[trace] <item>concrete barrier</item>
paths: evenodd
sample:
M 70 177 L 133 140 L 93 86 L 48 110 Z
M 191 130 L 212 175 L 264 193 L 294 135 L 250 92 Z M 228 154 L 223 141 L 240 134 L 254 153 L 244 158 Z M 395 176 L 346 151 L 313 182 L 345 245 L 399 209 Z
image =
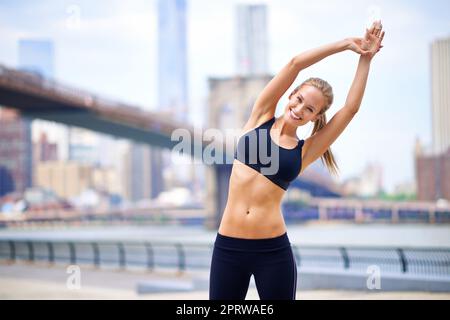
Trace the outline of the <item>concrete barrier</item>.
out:
M 369 275 L 365 273 L 357 273 L 350 271 L 310 270 L 299 270 L 297 281 L 297 290 L 316 290 L 321 289 L 344 290 L 379 291 L 418 291 L 441 292 L 450 292 L 450 277 L 423 276 L 403 274 L 396 274 L 380 273 L 380 289 L 370 289 L 367 284 Z M 192 278 L 193 286 L 193 290 L 209 290 L 209 276 L 205 275 L 197 275 Z M 250 288 L 255 287 L 253 275 L 250 282 Z
M 163 292 L 187 292 L 195 290 L 193 281 L 177 280 L 152 280 L 148 281 L 139 282 L 136 287 L 136 290 L 138 294 L 158 293 Z

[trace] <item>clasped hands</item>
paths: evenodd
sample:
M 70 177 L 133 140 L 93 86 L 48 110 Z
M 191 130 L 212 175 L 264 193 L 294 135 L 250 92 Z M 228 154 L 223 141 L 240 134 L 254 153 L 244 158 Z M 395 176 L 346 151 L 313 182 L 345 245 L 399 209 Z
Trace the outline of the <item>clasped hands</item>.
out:
M 364 56 L 371 58 L 383 48 L 382 42 L 385 33 L 382 29 L 381 19 L 373 23 L 370 29 L 366 28 L 366 32 L 364 38 L 353 37 L 346 39 L 347 44 L 346 48 Z

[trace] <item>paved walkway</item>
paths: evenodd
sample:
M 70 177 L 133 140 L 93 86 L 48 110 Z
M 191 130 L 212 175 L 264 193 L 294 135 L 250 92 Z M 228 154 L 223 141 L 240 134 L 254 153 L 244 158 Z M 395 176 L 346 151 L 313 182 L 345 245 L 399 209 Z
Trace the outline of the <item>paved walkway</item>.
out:
M 177 292 L 167 293 L 137 294 L 136 287 L 139 282 L 157 280 L 169 280 L 186 281 L 190 279 L 190 275 L 177 275 L 171 272 L 162 272 L 150 273 L 142 271 L 132 271 L 96 270 L 92 268 L 81 268 L 81 289 L 69 289 L 66 284 L 69 275 L 63 266 L 48 267 L 44 265 L 35 265 L 20 263 L 10 265 L 0 264 L 0 299 L 93 299 L 124 299 L 187 300 L 208 300 L 208 291 Z M 297 300 L 334 299 L 440 299 L 450 300 L 450 293 L 412 292 L 370 292 L 339 290 L 297 290 Z M 255 288 L 250 288 L 246 300 L 260 300 Z

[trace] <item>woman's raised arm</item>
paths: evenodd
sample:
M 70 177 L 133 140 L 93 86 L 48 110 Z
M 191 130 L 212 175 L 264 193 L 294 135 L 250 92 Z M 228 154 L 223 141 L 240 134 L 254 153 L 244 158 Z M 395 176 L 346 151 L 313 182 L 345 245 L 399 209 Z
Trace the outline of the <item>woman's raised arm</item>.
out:
M 371 60 L 382 47 L 381 42 L 384 36 L 384 31 L 381 33 L 381 21 L 373 24 L 371 29 L 366 31 L 365 39 L 353 38 L 350 40 L 360 48 L 353 51 L 357 52 L 362 50 L 364 52 L 360 56 L 356 73 L 344 105 L 331 119 L 323 128 L 306 140 L 303 147 L 304 153 L 302 160 L 302 172 L 310 164 L 325 153 L 331 145 L 344 130 L 358 111 L 364 94 L 370 68 Z
M 254 119 L 258 119 L 263 116 L 269 118 L 273 117 L 278 102 L 283 95 L 289 88 L 295 80 L 300 71 L 316 63 L 330 55 L 349 49 L 350 42 L 346 39 L 329 44 L 328 44 L 303 52 L 292 58 L 272 80 L 267 84 L 258 97 L 253 107 L 251 115 Z
M 370 30 L 366 30 L 366 35 L 362 42 L 361 46 L 366 50 L 364 54 L 361 55 L 355 77 L 352 84 L 346 99 L 344 107 L 349 109 L 355 113 L 358 111 L 361 104 L 367 81 L 370 67 L 370 62 L 375 55 L 382 47 L 381 43 L 384 37 L 385 32 L 381 31 L 382 27 L 381 22 L 376 22 Z

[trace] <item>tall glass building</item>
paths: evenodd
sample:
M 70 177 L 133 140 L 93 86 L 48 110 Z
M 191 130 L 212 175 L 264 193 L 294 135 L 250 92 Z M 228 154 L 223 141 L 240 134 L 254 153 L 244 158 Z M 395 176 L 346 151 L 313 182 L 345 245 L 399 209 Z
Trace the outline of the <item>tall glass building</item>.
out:
M 241 4 L 236 6 L 236 26 L 235 24 L 236 57 L 237 73 L 242 76 L 257 75 L 266 75 L 268 71 L 268 41 L 267 18 L 267 7 L 263 4 Z
M 32 186 L 33 179 L 32 148 L 32 129 L 31 120 L 23 118 L 13 109 L 4 109 L 0 111 L 0 196 L 13 191 L 24 192 L 27 188 Z M 54 68 L 53 64 L 54 56 L 53 43 L 48 40 L 41 40 L 23 39 L 18 41 L 18 59 L 19 69 L 38 74 L 44 77 L 49 77 L 53 76 Z
M 45 77 L 54 77 L 54 51 L 53 42 L 49 40 L 42 40 L 24 39 L 20 39 L 19 42 L 19 49 L 18 53 L 19 57 L 19 69 L 37 73 Z
M 157 6 L 158 18 L 158 111 L 170 118 L 187 124 L 189 120 L 187 77 L 187 26 L 186 22 L 187 10 L 187 5 L 185 0 L 158 0 Z M 165 189 L 170 189 L 177 186 L 179 181 L 175 181 L 172 179 L 165 179 L 166 185 L 163 185 L 165 178 L 174 177 L 178 180 L 188 181 L 190 178 L 185 175 L 191 171 L 183 166 L 176 166 L 171 163 L 171 156 L 169 151 L 164 151 L 152 146 L 151 155 L 152 189 L 152 195 L 155 196 Z
M 186 37 L 187 33 L 186 22 L 186 0 L 158 0 L 158 85 L 159 103 L 160 111 L 167 111 L 177 119 L 183 122 L 187 122 L 188 118 L 188 103 L 187 80 L 187 42 Z

